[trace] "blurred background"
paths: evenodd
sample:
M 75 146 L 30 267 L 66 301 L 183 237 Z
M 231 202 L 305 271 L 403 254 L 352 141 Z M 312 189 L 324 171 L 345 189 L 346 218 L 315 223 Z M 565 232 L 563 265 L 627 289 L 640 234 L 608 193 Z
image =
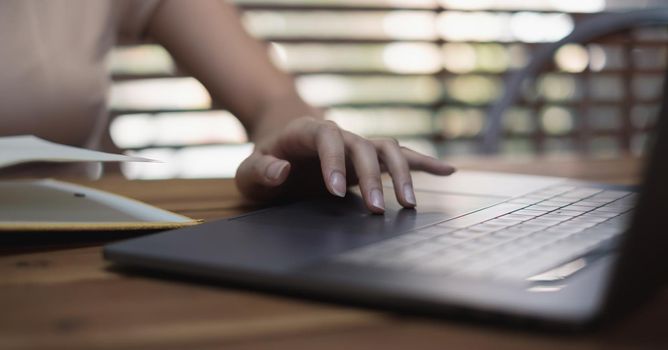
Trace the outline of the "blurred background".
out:
M 368 137 L 387 136 L 397 138 L 404 145 L 438 157 L 469 155 L 479 151 L 480 139 L 489 106 L 502 95 L 507 75 L 523 67 L 538 47 L 568 35 L 577 23 L 597 14 L 666 5 L 664 0 L 637 0 L 236 0 L 248 31 L 265 42 L 275 64 L 295 76 L 299 92 L 310 103 L 327 109 L 327 117 L 346 129 Z M 657 111 L 668 53 L 668 26 L 638 27 L 582 45 L 571 44 L 561 47 L 534 83 L 524 88 L 520 101 L 505 112 L 499 153 L 507 158 L 539 154 L 582 154 L 592 157 L 614 157 L 624 154 L 642 154 Z M 203 177 L 233 177 L 236 167 L 252 150 L 241 124 L 228 112 L 213 108 L 209 94 L 197 81 L 182 74 L 164 49 L 154 45 L 118 47 L 107 60 L 114 80 L 110 101 L 112 118 L 110 128 L 112 142 L 122 150 L 166 162 L 162 164 L 131 164 L 122 169 L 127 177 L 145 179 Z

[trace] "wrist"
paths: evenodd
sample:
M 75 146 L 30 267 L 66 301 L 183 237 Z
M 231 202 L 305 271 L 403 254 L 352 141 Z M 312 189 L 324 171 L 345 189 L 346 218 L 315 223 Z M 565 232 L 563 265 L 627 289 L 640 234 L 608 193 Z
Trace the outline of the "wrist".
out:
M 272 134 L 281 129 L 291 121 L 298 118 L 307 117 L 318 119 L 324 119 L 324 113 L 323 111 L 308 104 L 295 94 L 291 96 L 281 96 L 267 100 L 258 110 L 254 119 L 255 123 L 249 131 L 249 136 L 250 140 L 256 142 Z

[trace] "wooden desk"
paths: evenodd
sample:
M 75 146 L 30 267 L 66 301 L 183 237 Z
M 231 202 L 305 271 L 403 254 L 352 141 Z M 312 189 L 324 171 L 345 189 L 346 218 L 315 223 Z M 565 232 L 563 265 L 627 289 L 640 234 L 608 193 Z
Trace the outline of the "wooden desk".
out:
M 446 320 L 432 320 L 288 298 L 218 286 L 192 284 L 159 279 L 120 275 L 107 270 L 108 264 L 102 260 L 99 245 L 89 247 L 51 249 L 39 252 L 6 254 L 0 258 L 0 349 L 221 349 L 253 349 L 262 348 L 283 349 L 416 349 L 421 348 L 482 349 L 593 349 L 668 348 L 668 289 L 622 321 L 595 333 L 565 336 L 541 334 Z M 230 180 L 127 181 L 113 178 L 88 185 L 130 196 L 179 213 L 207 220 L 241 213 L 252 209 L 244 205 Z M 633 183 L 638 177 L 639 160 L 631 158 L 605 161 L 592 161 L 567 158 L 558 160 L 532 159 L 519 160 L 473 159 L 453 161 L 462 168 L 550 174 L 614 182 Z

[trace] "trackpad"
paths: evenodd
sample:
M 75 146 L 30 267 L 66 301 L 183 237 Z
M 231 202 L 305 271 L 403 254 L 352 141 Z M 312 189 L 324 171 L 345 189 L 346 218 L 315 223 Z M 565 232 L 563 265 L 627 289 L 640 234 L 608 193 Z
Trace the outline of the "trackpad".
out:
M 400 234 L 415 228 L 443 221 L 499 202 L 506 198 L 447 194 L 416 191 L 418 209 L 404 209 L 393 199 L 388 198 L 394 194 L 387 190 L 386 211 L 384 215 L 374 215 L 368 211 L 359 195 L 352 193 L 341 199 L 331 197 L 311 200 L 271 209 L 231 220 L 238 222 L 247 222 L 256 225 L 271 226 L 274 234 L 289 234 L 295 231 L 308 232 L 324 242 L 336 242 L 340 249 L 350 248 Z

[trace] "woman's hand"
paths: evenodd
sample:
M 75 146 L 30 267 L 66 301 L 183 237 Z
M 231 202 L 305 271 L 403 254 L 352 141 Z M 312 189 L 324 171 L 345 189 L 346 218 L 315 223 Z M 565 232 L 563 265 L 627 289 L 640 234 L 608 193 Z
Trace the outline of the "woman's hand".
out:
M 254 152 L 241 164 L 236 174 L 237 186 L 244 195 L 252 199 L 266 200 L 281 196 L 297 196 L 304 195 L 325 189 L 334 196 L 344 197 L 348 186 L 358 184 L 367 207 L 372 213 L 384 213 L 384 196 L 380 174 L 387 171 L 391 175 L 397 200 L 404 207 L 411 208 L 416 205 L 410 170 L 420 170 L 439 175 L 451 175 L 455 169 L 441 161 L 400 146 L 395 139 L 367 139 L 339 128 L 334 122 L 307 117 L 292 120 L 279 130 L 257 142 Z
M 325 189 L 334 195 L 344 196 L 348 186 L 359 183 L 367 207 L 374 213 L 382 213 L 384 209 L 383 189 L 380 178 L 381 172 L 388 171 L 392 177 L 397 198 L 404 207 L 416 206 L 409 169 L 421 170 L 444 175 L 451 174 L 455 169 L 439 161 L 401 147 L 393 140 L 368 140 L 339 128 L 334 123 L 315 118 L 293 118 L 300 115 L 319 116 L 323 115 L 302 100 L 295 89 L 292 78 L 275 67 L 267 55 L 266 46 L 259 43 L 246 32 L 232 3 L 214 0 L 189 2 L 174 0 L 165 0 L 154 12 L 146 33 L 166 47 L 181 67 L 202 82 L 217 102 L 238 117 L 256 143 L 256 150 L 241 165 L 236 174 L 237 186 L 248 198 L 266 200 L 281 196 L 301 196 Z

